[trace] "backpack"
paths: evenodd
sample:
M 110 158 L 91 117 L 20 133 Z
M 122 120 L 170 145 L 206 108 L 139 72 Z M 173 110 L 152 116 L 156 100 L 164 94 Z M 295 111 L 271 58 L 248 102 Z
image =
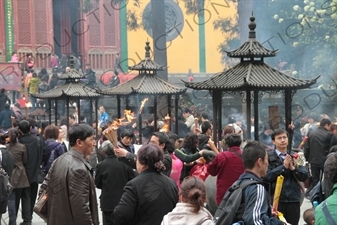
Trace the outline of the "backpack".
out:
M 244 212 L 245 210 L 245 203 L 242 201 L 243 191 L 246 187 L 252 184 L 256 184 L 261 183 L 255 180 L 249 180 L 245 181 L 242 181 L 239 185 L 239 181 L 236 181 L 227 191 L 216 211 L 214 217 L 214 221 L 215 225 L 227 225 L 232 224 L 241 220 Z
M 7 173 L 3 167 L 2 166 L 2 152 L 0 148 L 0 202 L 7 200 L 13 189 L 12 185 L 10 183 L 10 179 Z

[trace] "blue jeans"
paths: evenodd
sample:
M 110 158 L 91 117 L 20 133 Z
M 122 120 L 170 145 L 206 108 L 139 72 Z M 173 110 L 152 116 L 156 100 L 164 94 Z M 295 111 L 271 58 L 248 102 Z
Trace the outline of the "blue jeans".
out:
M 30 94 L 29 95 L 32 106 L 32 109 L 35 110 L 37 102 L 37 99 Z
M 12 193 L 9 195 L 8 200 L 8 211 L 9 221 L 9 225 L 16 225 L 16 221 L 17 217 L 15 203 L 15 193 L 13 190 Z

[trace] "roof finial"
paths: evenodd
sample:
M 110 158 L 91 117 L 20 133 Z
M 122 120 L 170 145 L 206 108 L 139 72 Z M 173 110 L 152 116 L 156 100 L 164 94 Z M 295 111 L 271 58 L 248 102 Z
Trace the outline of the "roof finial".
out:
M 252 16 L 250 17 L 250 21 L 251 21 L 248 26 L 250 30 L 249 33 L 249 38 L 255 39 L 256 37 L 255 29 L 256 27 L 256 23 L 254 22 L 255 20 L 255 16 L 254 18 L 253 13 L 252 11 Z
M 145 51 L 146 49 L 145 58 L 150 58 L 150 51 L 151 49 L 149 45 L 150 44 L 148 40 L 146 43 Z
M 71 69 L 74 69 L 75 68 L 75 64 L 74 57 L 73 55 L 70 56 L 69 65 Z

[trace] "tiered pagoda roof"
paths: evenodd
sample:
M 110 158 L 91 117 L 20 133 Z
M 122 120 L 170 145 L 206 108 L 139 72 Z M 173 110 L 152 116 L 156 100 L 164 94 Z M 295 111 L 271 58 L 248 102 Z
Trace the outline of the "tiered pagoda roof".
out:
M 60 99 L 73 98 L 71 99 L 78 98 L 84 99 L 87 98 L 97 98 L 102 95 L 98 93 L 96 89 L 93 89 L 81 83 L 81 79 L 83 79 L 84 75 L 80 73 L 76 70 L 74 68 L 74 63 L 72 59 L 70 63 L 70 65 L 71 69 L 67 72 L 59 77 L 59 79 L 64 80 L 66 80 L 66 83 L 62 85 L 56 87 L 46 92 L 40 93 L 35 94 L 34 97 L 44 99 Z
M 227 52 L 227 56 L 234 58 L 241 58 L 241 62 L 235 66 L 225 71 L 216 74 L 206 81 L 198 82 L 184 82 L 186 87 L 199 90 L 212 90 L 235 91 L 241 91 L 250 89 L 253 90 L 273 90 L 296 89 L 300 89 L 307 88 L 316 83 L 318 77 L 311 79 L 304 80 L 289 76 L 266 64 L 263 59 L 265 57 L 274 57 L 277 50 L 269 50 L 256 40 L 255 27 L 256 29 L 255 17 L 251 16 L 249 27 L 250 28 L 249 39 L 236 50 Z
M 162 70 L 166 67 L 160 65 L 155 61 L 151 59 L 150 54 L 150 49 L 149 42 L 146 42 L 145 51 L 146 49 L 145 58 L 141 62 L 136 65 L 128 68 L 132 70 L 138 70 L 140 74 L 128 81 L 115 87 L 108 89 L 100 91 L 101 94 L 108 95 L 118 95 L 141 94 L 150 94 L 169 95 L 182 94 L 186 92 L 186 88 L 177 86 L 172 84 L 167 81 L 156 75 L 156 71 Z

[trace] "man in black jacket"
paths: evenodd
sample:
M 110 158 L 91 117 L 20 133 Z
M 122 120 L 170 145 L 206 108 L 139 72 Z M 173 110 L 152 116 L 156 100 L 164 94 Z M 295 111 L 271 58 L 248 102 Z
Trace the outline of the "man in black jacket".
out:
M 19 225 L 30 225 L 32 221 L 33 209 L 36 200 L 38 188 L 37 177 L 40 166 L 42 162 L 42 158 L 44 145 L 44 142 L 42 137 L 37 138 L 37 137 L 30 133 L 32 127 L 31 127 L 30 123 L 26 120 L 22 120 L 19 124 L 19 130 L 21 134 L 20 139 L 19 137 L 19 142 L 25 145 L 27 150 L 27 156 L 28 160 L 25 166 L 26 171 L 27 175 L 30 185 L 30 187 L 19 189 L 15 189 L 16 196 L 20 196 L 16 200 L 16 210 L 18 213 L 19 203 L 22 198 L 22 214 L 23 222 Z M 39 140 L 40 144 L 37 144 Z
M 299 165 L 294 161 L 293 156 L 294 152 L 287 153 L 288 139 L 288 134 L 285 130 L 281 129 L 276 129 L 272 134 L 271 138 L 274 145 L 276 149 L 268 151 L 268 161 L 269 163 L 267 175 L 264 177 L 264 181 L 271 184 L 272 192 L 272 197 L 274 194 L 277 178 L 281 174 L 284 178 L 284 180 L 279 200 L 278 211 L 282 212 L 284 216 L 288 223 L 293 224 L 298 224 L 300 215 L 301 188 L 298 182 L 304 182 L 308 177 L 308 173 L 305 167 Z
M 331 121 L 328 119 L 322 119 L 320 122 L 320 126 L 315 130 L 314 130 L 308 134 L 308 138 L 306 148 L 305 146 L 304 153 L 305 157 L 310 164 L 311 168 L 312 178 L 312 188 L 319 182 L 320 176 L 323 172 L 324 164 L 326 157 L 329 153 L 330 141 L 333 135 L 330 131 Z
M 7 102 L 10 106 L 11 102 L 9 98 L 5 92 L 7 91 L 3 88 L 0 91 L 0 112 L 4 110 L 5 109 L 4 107 Z

